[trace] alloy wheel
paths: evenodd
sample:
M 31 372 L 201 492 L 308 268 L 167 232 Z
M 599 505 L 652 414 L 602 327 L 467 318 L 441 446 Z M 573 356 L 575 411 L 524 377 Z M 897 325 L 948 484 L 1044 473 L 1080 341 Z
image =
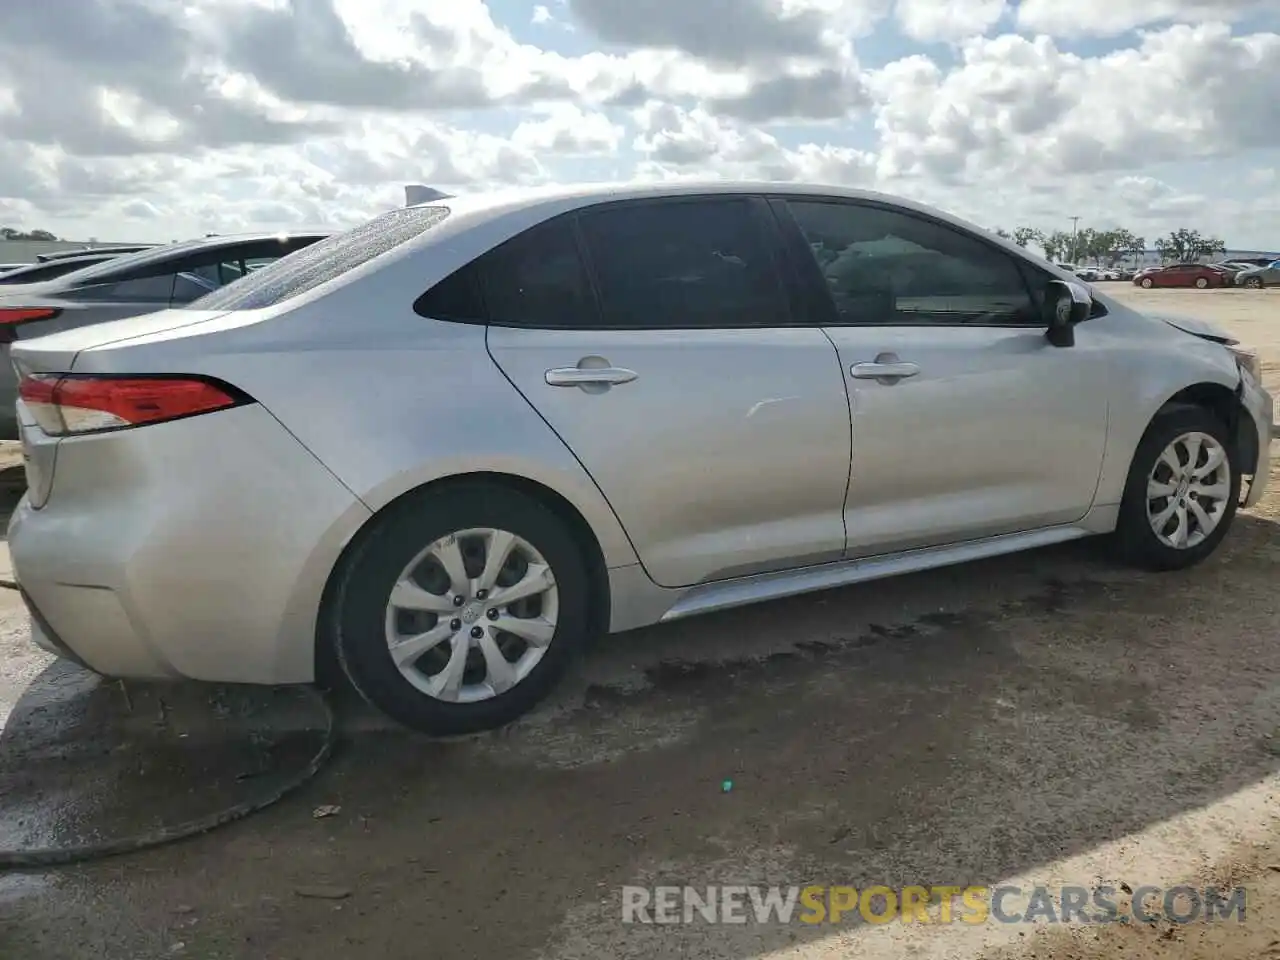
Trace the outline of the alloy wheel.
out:
M 1175 438 L 1159 456 L 1147 479 L 1147 516 L 1153 532 L 1164 545 L 1180 550 L 1196 547 L 1214 532 L 1226 514 L 1231 490 L 1231 465 L 1226 451 L 1217 439 L 1204 432 L 1189 432 Z
M 437 700 L 459 703 L 477 702 L 499 696 L 526 678 L 545 654 L 556 632 L 559 599 L 554 572 L 536 548 L 519 536 L 501 529 L 478 528 L 459 531 L 434 541 L 403 569 L 390 593 L 386 611 L 385 631 L 388 650 L 401 675 L 420 691 Z

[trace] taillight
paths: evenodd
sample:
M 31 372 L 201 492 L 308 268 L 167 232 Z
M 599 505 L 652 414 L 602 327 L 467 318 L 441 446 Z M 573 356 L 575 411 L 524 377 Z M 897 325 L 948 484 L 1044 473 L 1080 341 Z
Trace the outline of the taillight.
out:
M 0 325 L 11 326 L 36 321 L 54 319 L 61 313 L 60 309 L 45 307 L 22 307 L 12 308 L 0 307 Z
M 121 429 L 169 421 L 241 405 L 252 400 L 233 387 L 210 378 L 181 376 L 136 376 L 53 374 L 27 374 L 19 382 L 19 396 L 41 429 L 50 436 L 67 436 Z

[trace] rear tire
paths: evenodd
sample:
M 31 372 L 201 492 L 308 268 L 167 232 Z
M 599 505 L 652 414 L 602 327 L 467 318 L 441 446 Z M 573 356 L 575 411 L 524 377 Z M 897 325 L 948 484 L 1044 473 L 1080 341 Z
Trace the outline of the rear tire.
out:
M 1204 277 L 1196 278 L 1195 285 L 1198 289 L 1206 289 L 1209 285 L 1209 281 Z
M 433 735 L 460 735 L 499 727 L 528 712 L 552 690 L 588 637 L 591 624 L 590 579 L 578 544 L 558 518 L 537 500 L 498 484 L 478 483 L 427 491 L 386 509 L 340 567 L 326 620 L 329 637 L 345 674 L 366 700 L 402 725 Z M 489 553 L 509 555 L 484 591 Z M 507 606 L 498 597 L 523 590 L 527 593 Z M 413 642 L 429 645 L 415 655 Z M 455 561 L 456 577 L 448 572 Z
M 1236 513 L 1241 485 L 1241 476 L 1226 425 L 1205 408 L 1189 405 L 1171 405 L 1156 414 L 1135 451 L 1122 500 L 1114 541 L 1123 560 L 1144 569 L 1159 571 L 1180 569 L 1196 565 L 1212 554 L 1226 535 Z

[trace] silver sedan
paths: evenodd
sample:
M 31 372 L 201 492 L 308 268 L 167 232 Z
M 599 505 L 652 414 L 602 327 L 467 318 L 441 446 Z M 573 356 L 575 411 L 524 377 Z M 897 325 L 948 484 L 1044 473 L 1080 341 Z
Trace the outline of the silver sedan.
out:
M 438 734 L 502 725 L 535 706 L 592 635 L 1095 535 L 1108 535 L 1124 558 L 1155 571 L 1193 566 L 1218 548 L 1239 505 L 1257 502 L 1265 483 L 1273 401 L 1259 384 L 1256 357 L 1203 324 L 1140 315 L 1013 244 L 949 215 L 901 199 L 840 188 L 720 182 L 566 188 L 442 198 L 392 212 L 248 275 L 186 307 L 13 343 L 30 488 L 10 524 L 10 547 L 38 643 L 110 676 L 304 684 L 334 661 L 369 700 L 402 723 Z
M 1236 285 L 1255 289 L 1259 289 L 1269 286 L 1280 285 L 1280 260 L 1277 260 L 1265 266 L 1252 266 L 1235 274 L 1234 281 Z

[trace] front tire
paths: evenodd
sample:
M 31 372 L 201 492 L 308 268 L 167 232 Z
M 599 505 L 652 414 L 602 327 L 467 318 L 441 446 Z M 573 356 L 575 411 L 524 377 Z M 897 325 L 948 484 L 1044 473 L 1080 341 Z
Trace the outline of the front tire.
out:
M 1198 289 L 1206 289 L 1209 285 L 1209 281 L 1204 277 L 1196 278 L 1195 285 Z
M 1217 549 L 1234 519 L 1239 499 L 1241 478 L 1226 425 L 1205 408 L 1188 405 L 1169 406 L 1156 415 L 1135 452 L 1122 500 L 1115 538 L 1121 556 L 1134 566 L 1157 571 L 1181 569 L 1200 563 Z
M 340 567 L 327 621 L 339 664 L 363 698 L 401 724 L 432 735 L 460 735 L 502 726 L 529 711 L 550 692 L 588 637 L 591 621 L 590 582 L 580 548 L 562 522 L 536 499 L 499 485 L 480 483 L 426 491 L 386 510 Z
M 1152 278 L 1143 278 L 1140 282 L 1140 286 L 1146 289 L 1151 289 L 1154 285 Z
M 1245 279 L 1244 286 L 1251 289 L 1262 289 L 1264 285 L 1263 280 L 1259 277 L 1250 277 Z

